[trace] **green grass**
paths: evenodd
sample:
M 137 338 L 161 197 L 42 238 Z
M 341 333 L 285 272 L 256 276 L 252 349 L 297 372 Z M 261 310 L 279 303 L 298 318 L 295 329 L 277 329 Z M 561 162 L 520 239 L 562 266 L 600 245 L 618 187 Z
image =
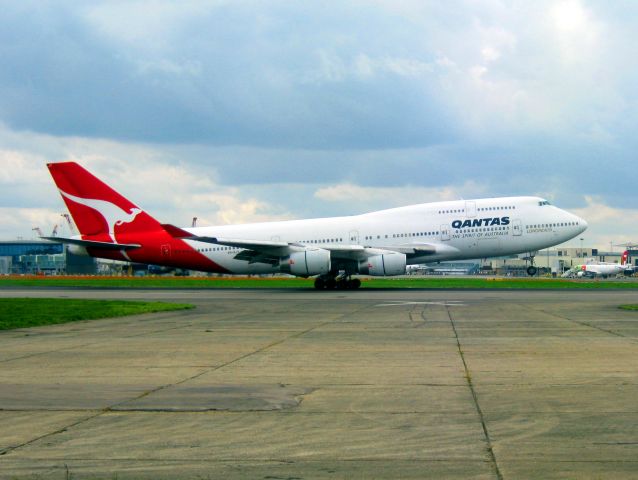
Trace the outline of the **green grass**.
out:
M 620 309 L 629 310 L 638 311 L 638 305 L 620 305 L 619 307 Z
M 607 289 L 611 288 L 638 289 L 638 281 L 594 281 L 546 278 L 507 278 L 501 277 L 475 278 L 427 277 L 414 279 L 410 278 L 381 278 L 363 282 L 362 286 L 369 288 L 399 288 L 444 289 Z
M 172 310 L 192 309 L 194 305 L 173 303 L 111 300 L 86 300 L 47 298 L 0 298 L 0 330 L 48 325 L 77 321 L 98 319 Z
M 0 278 L 0 288 L 7 287 L 68 287 L 95 288 L 177 288 L 181 289 L 222 288 L 313 288 L 314 279 L 290 278 L 226 277 L 84 277 L 51 276 L 41 277 L 5 276 Z M 393 288 L 414 289 L 609 289 L 638 289 L 638 282 L 635 278 L 612 281 L 576 279 L 481 277 L 472 278 L 440 277 L 429 276 L 425 277 L 362 279 L 362 288 L 370 289 L 374 288 L 385 289 Z
M 227 277 L 197 277 L 149 276 L 145 277 L 63 276 L 10 276 L 8 277 L 0 277 L 0 287 L 73 287 L 98 288 L 203 288 L 312 288 L 314 279 L 289 278 Z

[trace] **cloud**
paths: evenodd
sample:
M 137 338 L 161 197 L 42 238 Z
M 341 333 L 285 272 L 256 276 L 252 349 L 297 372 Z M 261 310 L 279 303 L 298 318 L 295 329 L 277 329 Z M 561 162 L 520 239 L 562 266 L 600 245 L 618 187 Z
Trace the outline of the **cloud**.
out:
M 385 147 L 430 144 L 451 138 L 456 134 L 427 75 L 432 59 L 428 51 L 405 57 L 390 50 L 369 56 L 363 39 L 371 34 L 365 25 L 353 25 L 354 33 L 346 42 L 332 36 L 332 28 L 307 35 L 308 22 L 329 24 L 333 15 L 318 6 L 264 6 L 255 2 L 175 3 L 158 2 L 117 2 L 100 4 L 46 3 L 7 8 L 0 23 L 7 47 L 0 55 L 5 67 L 0 74 L 0 93 L 4 100 L 0 113 L 10 128 L 67 136 L 100 137 L 131 141 L 207 143 L 217 145 L 243 144 L 270 147 L 350 148 L 364 145 Z M 367 13 L 370 25 L 379 24 L 386 33 L 394 25 L 373 12 Z M 357 12 L 349 6 L 334 8 L 351 20 Z M 389 87 L 397 76 L 406 82 L 399 88 Z M 394 105 L 395 112 L 388 111 L 389 104 Z
M 273 206 L 264 201 L 251 198 L 237 201 L 245 195 L 238 189 L 223 189 L 223 193 L 198 194 L 190 198 L 189 209 L 205 212 L 205 216 L 198 218 L 198 226 L 213 225 L 242 224 L 246 223 L 288 220 L 295 218 L 290 214 L 286 213 L 273 213 Z
M 474 198 L 485 195 L 485 188 L 477 185 L 472 182 L 468 182 L 464 185 L 433 188 L 411 186 L 391 187 L 365 187 L 349 183 L 342 183 L 334 185 L 323 186 L 315 191 L 314 197 L 323 201 L 341 203 L 345 205 L 363 204 L 377 208 L 387 208 L 412 204 L 451 200 L 456 200 L 464 198 Z
M 594 240 L 599 247 L 604 248 L 609 245 L 619 245 L 628 243 L 638 245 L 638 232 L 634 226 L 638 224 L 638 209 L 633 207 L 617 208 L 612 207 L 605 203 L 603 198 L 585 195 L 586 206 L 574 210 L 575 213 L 588 221 L 590 228 L 581 235 L 587 240 Z
M 210 224 L 243 223 L 257 221 L 277 220 L 292 217 L 282 205 L 274 205 L 266 198 L 257 198 L 250 192 L 254 190 L 218 184 L 216 170 L 178 160 L 175 155 L 159 147 L 85 138 L 63 138 L 27 133 L 17 133 L 0 128 L 0 140 L 14 148 L 0 150 L 0 182 L 2 217 L 0 224 L 0 238 L 33 237 L 32 227 L 39 226 L 45 233 L 61 222 L 60 215 L 66 209 L 45 165 L 52 161 L 76 161 L 138 205 L 163 222 L 189 226 L 193 216 L 200 217 L 199 225 Z
M 251 2 L 146 1 L 79 4 L 72 2 L 28 2 L 7 6 L 0 23 L 5 46 L 0 56 L 5 67 L 0 74 L 1 116 L 11 128 L 68 136 L 100 137 L 129 141 L 317 149 L 418 148 L 464 141 L 494 142 L 505 136 L 539 135 L 572 137 L 609 144 L 618 138 L 619 116 L 628 111 L 627 101 L 635 97 L 636 84 L 622 79 L 632 75 L 622 61 L 636 51 L 625 43 L 632 30 L 626 20 L 578 0 L 548 1 L 511 5 L 488 1 L 463 1 L 447 4 L 414 1 L 378 2 L 375 7 L 362 10 L 357 2 L 338 3 L 327 9 L 319 5 Z
M 0 207 L 0 223 L 2 226 L 0 229 L 0 238 L 7 239 L 26 238 L 24 239 L 38 238 L 39 234 L 33 230 L 36 227 L 41 229 L 43 235 L 50 235 L 55 225 L 60 225 L 59 234 L 67 227 L 65 221 L 58 212 L 50 209 L 36 208 L 10 208 Z M 17 232 L 19 235 L 6 235 L 6 232 Z
M 6 237 L 30 233 L 31 218 L 24 208 L 57 212 L 63 207 L 45 169 L 46 162 L 74 159 L 89 167 L 150 211 L 175 224 L 189 224 L 193 215 L 212 223 L 349 214 L 451 196 L 461 197 L 542 194 L 564 208 L 583 208 L 588 204 L 585 196 L 598 199 L 596 205 L 624 212 L 635 200 L 635 183 L 626 166 L 635 164 L 638 97 L 638 71 L 633 64 L 638 48 L 633 40 L 638 5 L 570 0 L 507 3 L 493 0 L 334 2 L 330 4 L 217 0 L 213 2 L 140 0 L 129 2 L 8 2 L 0 19 L 0 206 L 23 216 L 23 230 L 9 221 L 0 231 Z M 607 235 L 590 222 L 591 239 Z M 637 228 L 624 222 L 628 238 Z

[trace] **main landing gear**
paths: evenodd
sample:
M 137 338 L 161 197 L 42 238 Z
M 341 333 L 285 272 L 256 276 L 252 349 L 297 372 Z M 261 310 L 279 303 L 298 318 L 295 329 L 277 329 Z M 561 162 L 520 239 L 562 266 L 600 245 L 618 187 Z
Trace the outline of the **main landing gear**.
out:
M 315 280 L 314 287 L 319 290 L 325 289 L 330 290 L 334 289 L 345 290 L 351 290 L 358 289 L 362 282 L 356 278 L 353 279 L 349 276 L 344 275 L 340 276 L 329 276 L 318 276 Z
M 530 265 L 526 270 L 529 276 L 535 276 L 538 272 L 538 268 L 534 266 L 534 258 L 535 256 L 530 254 L 530 258 L 529 256 L 530 261 Z

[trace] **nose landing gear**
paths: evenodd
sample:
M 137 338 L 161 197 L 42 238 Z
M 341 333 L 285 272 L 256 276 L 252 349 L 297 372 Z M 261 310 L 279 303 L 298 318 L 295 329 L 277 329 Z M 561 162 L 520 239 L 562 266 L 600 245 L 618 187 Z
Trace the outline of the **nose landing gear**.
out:
M 526 270 L 529 276 L 535 276 L 538 272 L 538 268 L 534 266 L 534 260 L 535 256 L 531 251 L 529 257 L 530 262 L 530 266 L 528 266 Z

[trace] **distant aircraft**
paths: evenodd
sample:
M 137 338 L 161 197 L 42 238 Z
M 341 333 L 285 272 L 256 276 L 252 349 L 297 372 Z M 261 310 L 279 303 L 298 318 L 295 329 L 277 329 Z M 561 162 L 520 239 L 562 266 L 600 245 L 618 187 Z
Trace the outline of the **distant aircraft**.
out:
M 75 162 L 62 162 L 47 165 L 81 235 L 66 238 L 43 237 L 67 243 L 73 253 L 103 258 L 230 274 L 266 274 L 283 272 L 302 277 L 315 277 L 315 288 L 359 288 L 360 281 L 351 275 L 391 276 L 405 274 L 408 265 L 447 260 L 473 259 L 529 252 L 532 257 L 538 250 L 562 243 L 578 235 L 588 227 L 582 218 L 553 206 L 546 200 L 536 197 L 511 197 L 450 201 L 414 205 L 351 216 L 218 226 L 182 228 L 159 222 Z M 527 269 L 531 276 L 537 272 L 533 265 Z
M 406 269 L 406 274 L 410 275 L 419 274 L 423 274 L 432 270 L 433 270 L 433 267 L 425 264 L 407 264 Z
M 630 275 L 634 273 L 635 269 L 631 264 L 628 264 L 628 251 L 626 251 L 622 254 L 620 263 L 600 262 L 596 262 L 579 265 L 568 271 L 562 276 L 593 277 L 600 276 L 605 278 L 609 276 L 613 276 L 622 273 L 626 275 Z

